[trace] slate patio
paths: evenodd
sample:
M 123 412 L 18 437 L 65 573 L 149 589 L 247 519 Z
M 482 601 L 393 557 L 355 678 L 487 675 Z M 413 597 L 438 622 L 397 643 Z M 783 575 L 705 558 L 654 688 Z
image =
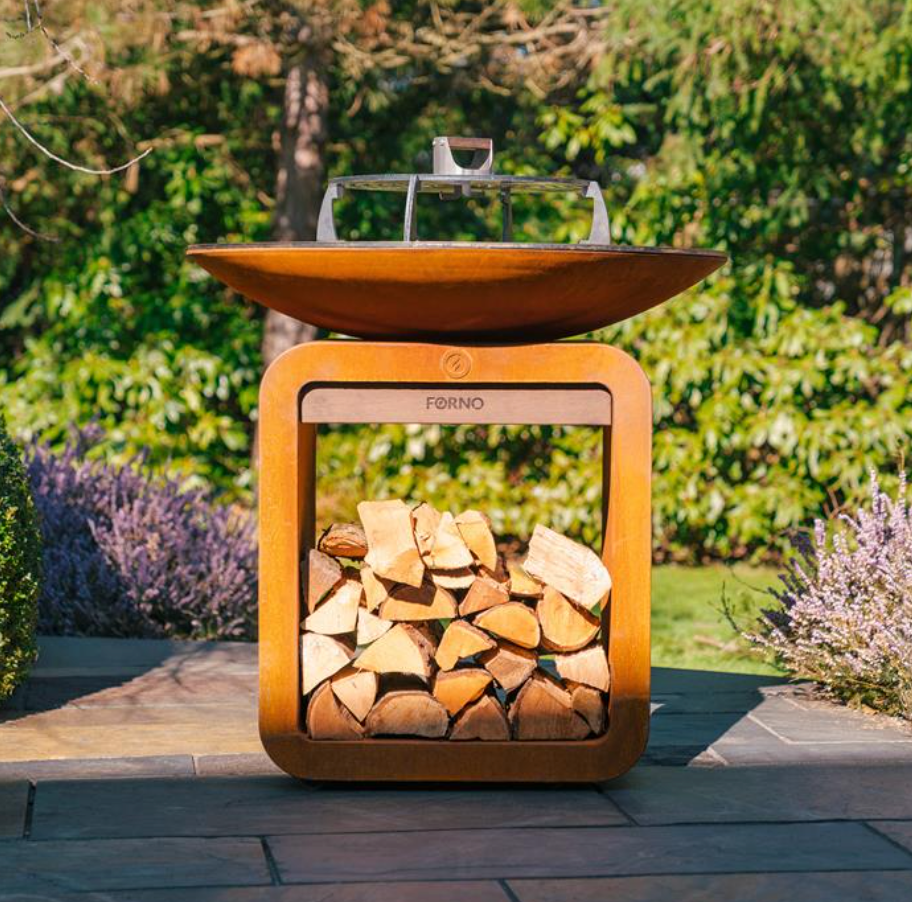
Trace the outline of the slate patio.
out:
M 44 638 L 41 661 L 29 682 L 0 712 L 0 900 L 100 902 L 496 902 L 652 902 L 656 900 L 891 902 L 912 898 L 912 732 L 895 722 L 852 712 L 815 699 L 807 689 L 766 677 L 664 669 L 654 670 L 654 713 L 649 750 L 641 765 L 622 779 L 600 787 L 501 788 L 303 786 L 276 771 L 261 752 L 256 732 L 256 649 L 242 644 Z

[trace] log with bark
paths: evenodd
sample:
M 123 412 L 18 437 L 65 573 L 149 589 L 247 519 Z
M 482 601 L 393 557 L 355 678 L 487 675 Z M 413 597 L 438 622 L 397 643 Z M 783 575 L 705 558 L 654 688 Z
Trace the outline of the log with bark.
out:
M 454 620 L 449 624 L 438 646 L 435 657 L 437 663 L 442 671 L 450 670 L 462 659 L 468 658 L 493 648 L 495 644 L 494 640 L 484 632 L 466 621 L 460 620 Z
M 481 668 L 464 668 L 460 669 L 439 672 L 434 679 L 433 694 L 444 706 L 452 717 L 468 704 L 476 700 L 481 696 L 492 681 L 492 677 L 489 672 Z
M 429 693 L 422 691 L 407 690 L 387 693 L 374 705 L 366 720 L 366 731 L 369 736 L 416 736 L 428 738 L 443 738 L 449 727 L 449 717 L 443 705 Z
M 378 692 L 379 679 L 376 673 L 349 665 L 330 678 L 330 686 L 337 699 L 360 722 L 362 723 L 373 706 Z
M 342 740 L 361 739 L 365 733 L 363 727 L 353 715 L 338 699 L 332 690 L 330 683 L 323 683 L 313 694 L 307 705 L 306 726 L 310 737 L 316 740 Z
M 523 685 L 510 707 L 509 718 L 514 738 L 521 740 L 550 740 L 561 739 L 568 740 L 585 738 L 590 732 L 588 722 L 574 710 L 571 694 L 542 672 L 537 672 Z
M 457 616 L 457 605 L 454 597 L 449 590 L 435 586 L 432 582 L 428 581 L 417 587 L 402 585 L 392 590 L 388 599 L 380 605 L 380 616 L 386 620 L 397 621 L 421 621 L 451 619 Z
M 541 628 L 543 647 L 551 651 L 568 652 L 579 650 L 589 644 L 596 636 L 600 627 L 600 619 L 570 602 L 560 593 L 547 584 L 543 591 L 543 596 L 536 606 L 536 611 Z
M 480 655 L 479 662 L 489 671 L 500 686 L 507 692 L 511 692 L 523 684 L 532 674 L 538 666 L 538 656 L 534 651 L 514 645 L 508 642 L 499 642 L 495 648 Z
M 499 701 L 491 695 L 483 695 L 479 700 L 467 706 L 455 716 L 449 739 L 459 741 L 505 741 L 510 739 L 510 730 L 506 715 Z
M 322 535 L 317 544 L 318 550 L 328 555 L 335 558 L 364 559 L 368 551 L 367 540 L 363 528 L 357 524 L 332 524 Z

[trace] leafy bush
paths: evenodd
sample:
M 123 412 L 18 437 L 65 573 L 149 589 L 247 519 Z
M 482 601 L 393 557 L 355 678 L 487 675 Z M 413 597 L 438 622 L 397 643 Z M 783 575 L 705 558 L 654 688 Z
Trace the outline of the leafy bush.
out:
M 709 282 L 660 309 L 599 334 L 636 355 L 655 385 L 654 520 L 657 559 L 695 562 L 715 558 L 755 558 L 784 547 L 786 532 L 863 496 L 867 467 L 885 468 L 912 436 L 912 403 L 905 374 L 912 368 L 912 257 L 906 246 L 911 205 L 912 20 L 902 3 L 722 0 L 658 0 L 644 16 L 641 0 L 615 0 L 606 32 L 608 45 L 595 70 L 545 100 L 520 90 L 507 97 L 460 87 L 456 77 L 430 82 L 392 79 L 381 103 L 361 82 L 332 73 L 327 175 L 428 168 L 431 136 L 470 131 L 493 136 L 502 173 L 550 173 L 597 179 L 604 187 L 618 243 L 719 247 L 734 262 Z M 231 47 L 141 55 L 111 34 L 105 52 L 131 95 L 115 120 L 102 97 L 74 78 L 29 107 L 29 123 L 54 151 L 100 165 L 124 159 L 124 134 L 155 141 L 156 149 L 129 177 L 96 180 L 65 172 L 23 145 L 14 129 L 0 130 L 0 156 L 22 161 L 9 180 L 11 205 L 28 223 L 63 236 L 61 244 L 38 243 L 0 216 L 0 404 L 27 436 L 62 445 L 67 424 L 99 419 L 107 433 L 93 454 L 121 462 L 148 448 L 148 462 L 247 499 L 252 491 L 249 451 L 256 406 L 261 314 L 183 259 L 190 241 L 263 240 L 269 236 L 276 163 L 271 136 L 283 108 L 281 78 L 245 77 L 231 67 Z M 498 531 L 525 534 L 538 518 L 592 543 L 597 537 L 598 438 L 585 430 L 468 428 L 439 434 L 466 452 L 461 460 L 431 434 L 396 427 L 336 430 L 325 439 L 322 472 L 336 480 L 322 507 L 327 516 L 352 516 L 356 499 L 385 493 L 423 496 L 444 506 L 480 503 L 499 506 Z M 588 203 L 550 195 L 517 205 L 517 238 L 530 241 L 577 240 L 588 234 Z M 341 203 L 341 231 L 354 237 L 394 237 L 401 226 L 401 202 L 380 192 Z M 494 235 L 498 204 L 469 203 L 421 207 L 422 234 Z
M 34 504 L 29 489 L 19 450 L 9 437 L 4 420 L 0 416 L 0 700 L 9 695 L 22 680 L 36 655 L 35 631 L 41 564 L 41 548 Z
M 756 644 L 773 652 L 785 668 L 797 675 L 817 681 L 837 697 L 912 720 L 912 509 L 905 498 L 906 482 L 901 477 L 896 500 L 881 490 L 875 471 L 870 478 L 870 508 L 840 518 L 840 528 L 828 530 L 826 523 L 817 521 L 813 536 L 797 543 L 797 555 L 789 561 L 781 590 L 771 590 L 779 605 L 766 612 L 762 630 L 751 637 Z
M 896 342 L 880 347 L 876 330 L 835 305 L 818 311 L 787 302 L 787 274 L 781 274 L 779 291 L 771 283 L 755 320 L 740 322 L 734 286 L 727 276 L 660 309 L 604 331 L 600 336 L 634 354 L 651 378 L 654 389 L 653 545 L 657 560 L 691 561 L 769 557 L 786 550 L 789 533 L 835 506 L 858 503 L 864 494 L 869 467 L 886 468 L 912 439 L 912 404 L 907 375 L 912 369 L 912 346 Z M 319 473 L 333 489 L 326 518 L 352 517 L 356 499 L 382 493 L 425 498 L 442 506 L 484 505 L 501 533 L 528 534 L 536 521 L 545 520 L 591 545 L 600 532 L 601 435 L 597 430 L 551 427 L 468 427 L 421 429 L 389 425 L 381 428 L 338 428 L 320 439 Z
M 33 445 L 28 459 L 28 474 L 41 518 L 46 578 L 38 607 L 41 631 L 56 634 L 213 639 L 251 639 L 255 637 L 256 557 L 252 520 L 245 512 L 216 504 L 208 492 L 185 489 L 177 479 L 151 476 L 142 458 L 122 466 L 88 459 L 86 453 L 102 436 L 97 426 L 75 434 L 59 455 L 45 445 Z

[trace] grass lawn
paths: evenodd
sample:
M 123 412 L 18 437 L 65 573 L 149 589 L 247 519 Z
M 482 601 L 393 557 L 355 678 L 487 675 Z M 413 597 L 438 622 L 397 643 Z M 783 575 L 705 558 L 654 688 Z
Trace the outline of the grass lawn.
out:
M 656 666 L 772 674 L 780 672 L 750 652 L 748 644 L 735 633 L 722 612 L 723 585 L 727 597 L 733 603 L 739 623 L 749 628 L 763 606 L 769 605 L 769 597 L 761 590 L 777 584 L 776 569 L 739 565 L 732 566 L 718 565 L 695 567 L 668 565 L 654 567 L 652 573 L 652 664 Z

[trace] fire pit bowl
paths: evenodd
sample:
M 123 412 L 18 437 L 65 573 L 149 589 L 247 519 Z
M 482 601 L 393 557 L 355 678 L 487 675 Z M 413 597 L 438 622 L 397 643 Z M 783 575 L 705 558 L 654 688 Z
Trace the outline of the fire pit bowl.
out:
M 724 263 L 726 255 L 712 251 L 590 245 L 547 245 L 504 243 L 323 243 L 197 245 L 188 250 L 189 257 L 225 283 L 251 299 L 300 320 L 347 335 L 371 339 L 413 339 L 459 341 L 547 341 L 583 334 L 625 319 L 657 305 L 700 281 Z

